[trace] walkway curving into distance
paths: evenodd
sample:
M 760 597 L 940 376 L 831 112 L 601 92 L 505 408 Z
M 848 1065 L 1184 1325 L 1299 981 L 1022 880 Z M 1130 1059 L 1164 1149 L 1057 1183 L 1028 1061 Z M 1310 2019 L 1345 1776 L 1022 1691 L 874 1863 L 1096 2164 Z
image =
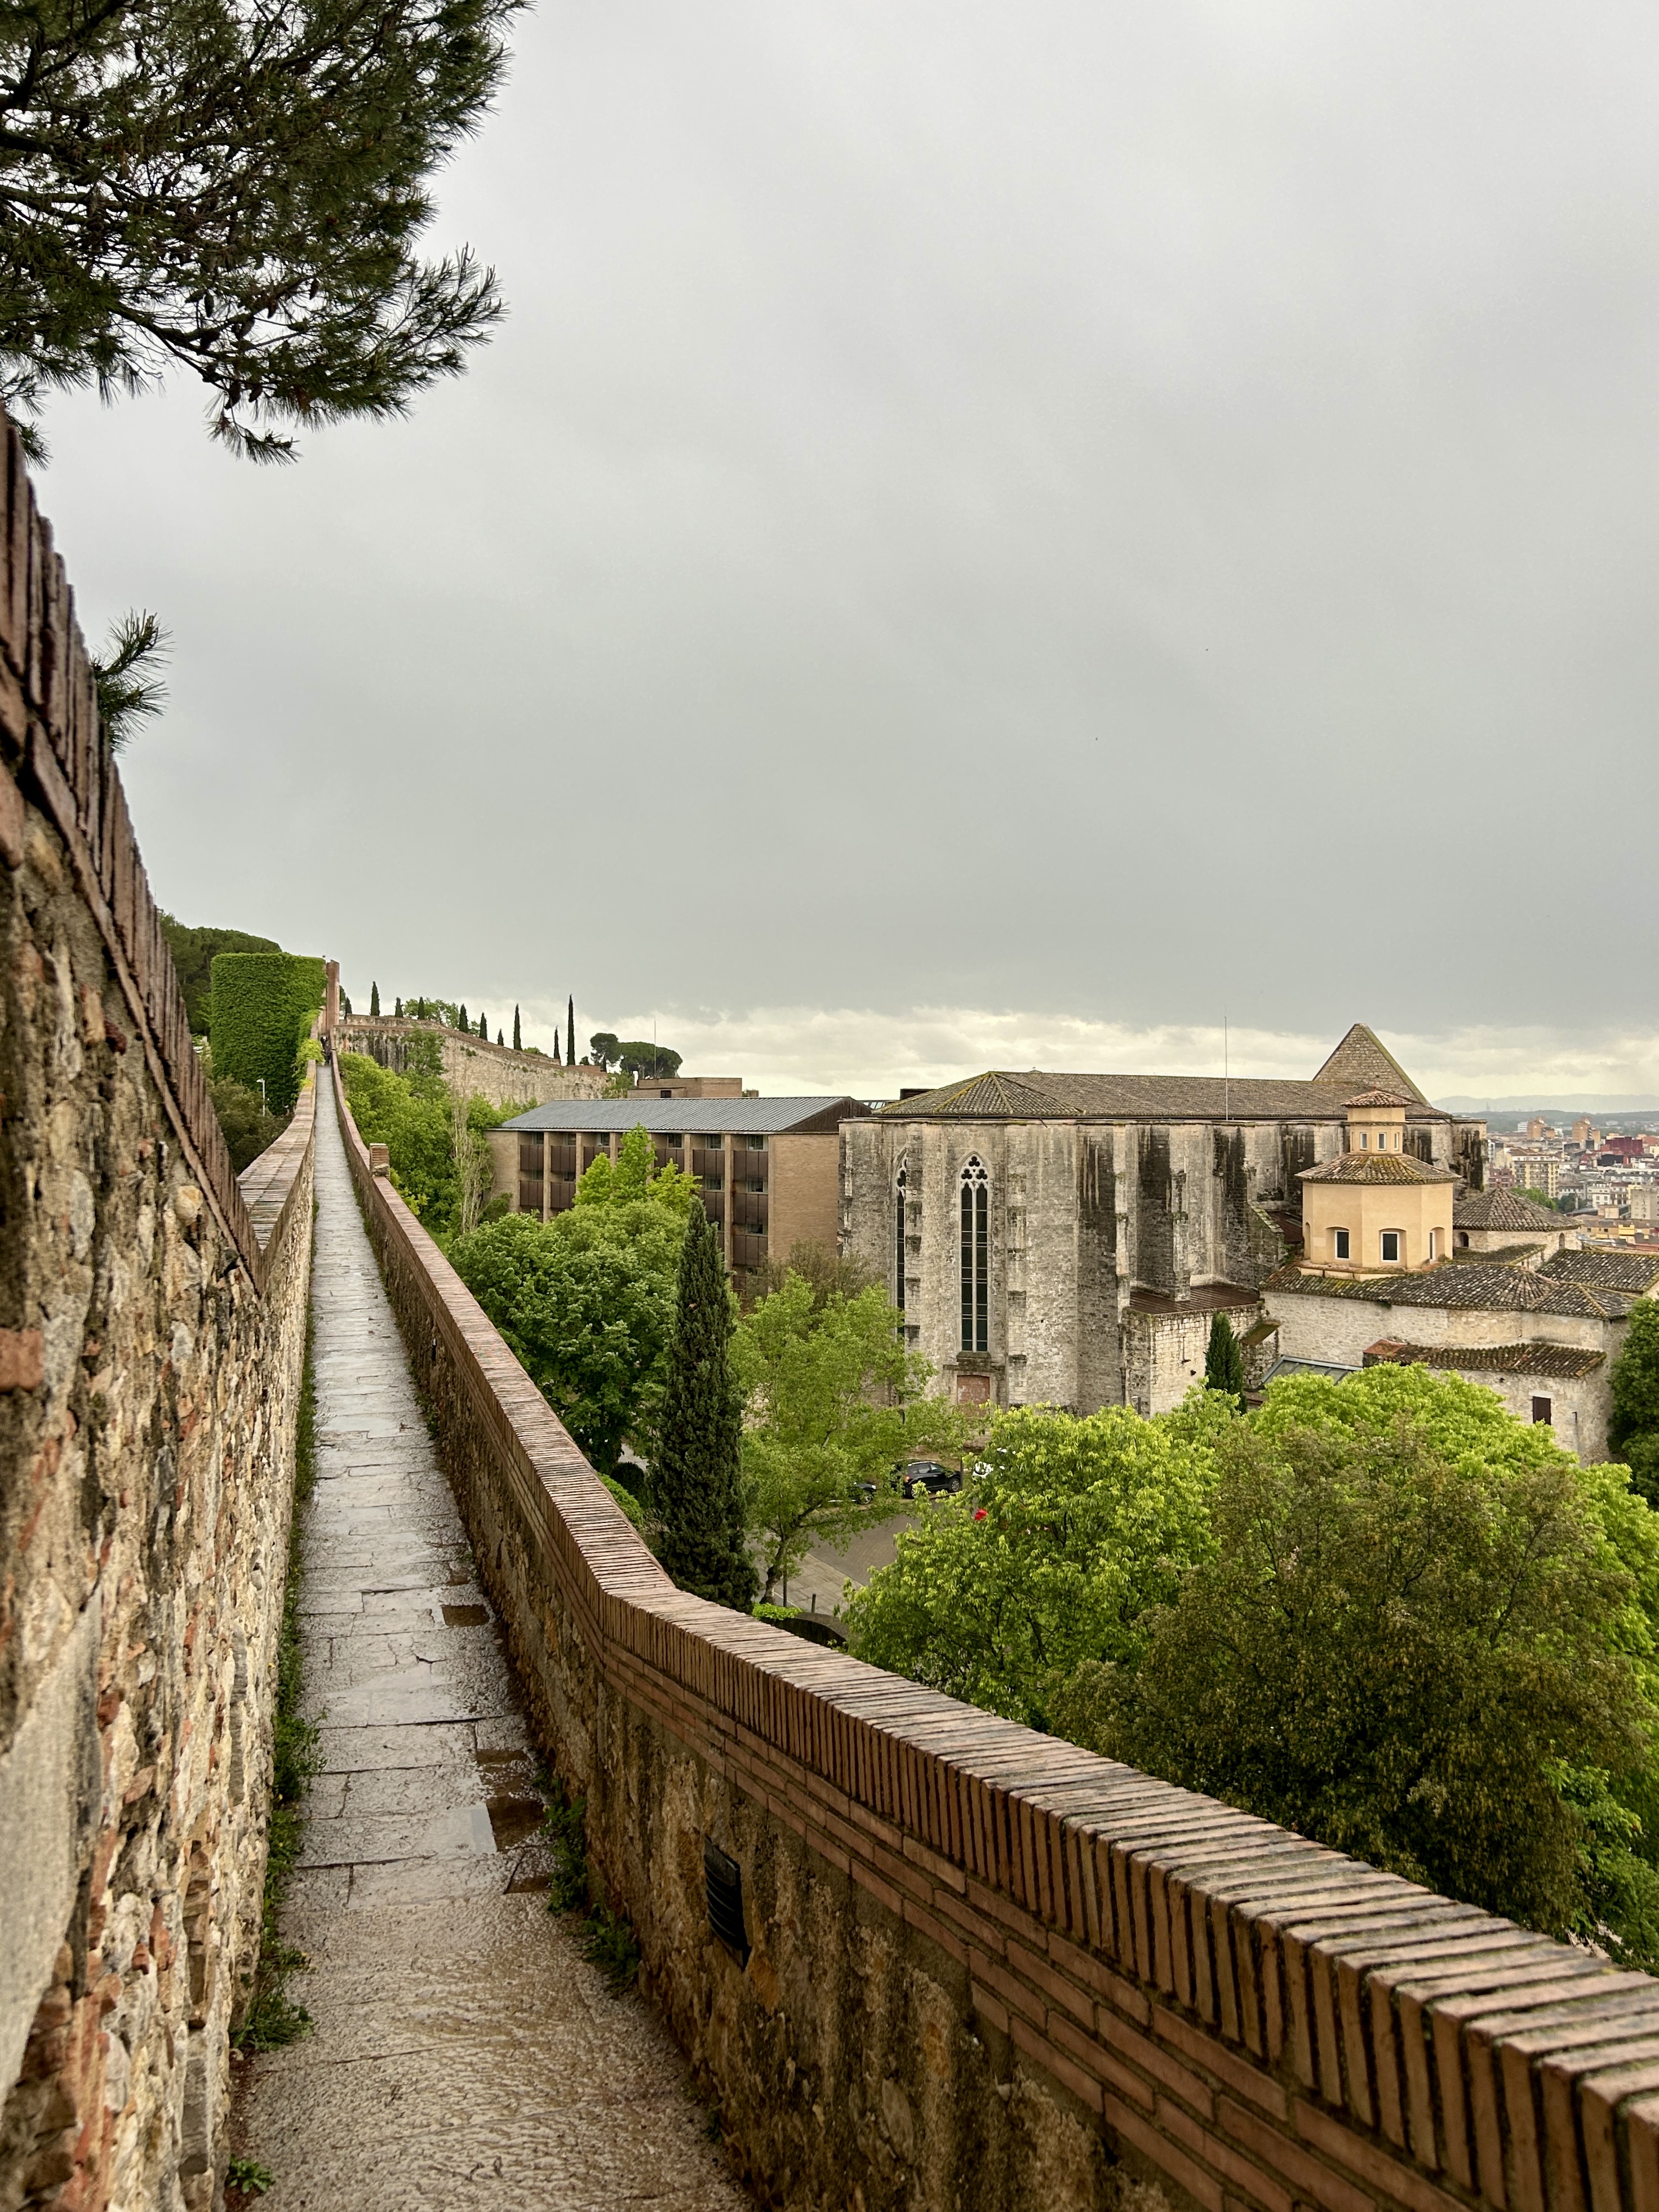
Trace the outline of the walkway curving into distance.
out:
M 311 1960 L 290 1990 L 313 2017 L 313 2033 L 286 2049 L 243 2062 L 252 2078 L 239 2110 L 236 2148 L 274 2172 L 270 2212 L 397 2212 L 434 2207 L 559 2212 L 660 2204 L 684 2212 L 736 2212 L 750 2201 L 729 2177 L 665 2028 L 639 1996 L 613 1996 L 546 1905 L 532 1757 L 510 1666 L 415 1395 L 350 1183 L 331 1084 L 317 1085 L 314 1310 L 319 1477 L 305 1522 L 304 1645 L 307 1712 L 320 1723 L 323 1770 L 312 1785 L 304 1855 L 290 1890 L 283 1932 Z

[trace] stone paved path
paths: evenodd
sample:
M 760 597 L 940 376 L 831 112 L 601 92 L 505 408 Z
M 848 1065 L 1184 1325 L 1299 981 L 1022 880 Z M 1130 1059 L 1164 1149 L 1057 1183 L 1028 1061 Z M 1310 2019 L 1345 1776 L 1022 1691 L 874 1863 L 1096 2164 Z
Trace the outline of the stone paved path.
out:
M 314 1299 L 319 1476 L 307 1514 L 304 1595 L 307 1698 L 321 1729 L 324 1770 L 313 1784 L 304 1856 L 291 1888 L 284 1931 L 312 1961 L 290 1987 L 314 2019 L 313 2033 L 284 2050 L 243 2062 L 252 2077 L 239 2107 L 235 2146 L 274 2172 L 270 2212 L 399 2212 L 408 2208 L 577 2209 L 659 2204 L 695 2212 L 737 2212 L 750 2201 L 728 2177 L 666 2031 L 639 1996 L 614 1997 L 548 1909 L 534 1829 L 542 1811 L 510 1667 L 419 1409 L 351 1188 L 329 1084 L 318 1095 Z

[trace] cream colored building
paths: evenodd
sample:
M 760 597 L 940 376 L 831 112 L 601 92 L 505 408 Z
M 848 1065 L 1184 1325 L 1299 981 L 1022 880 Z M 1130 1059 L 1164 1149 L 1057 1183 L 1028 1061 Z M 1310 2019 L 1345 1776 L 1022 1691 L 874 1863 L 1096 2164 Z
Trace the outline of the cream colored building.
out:
M 1413 1102 L 1399 1093 L 1376 1086 L 1345 1101 L 1346 1148 L 1335 1159 L 1301 1172 L 1304 1265 L 1353 1274 L 1422 1269 L 1444 1259 L 1452 1249 L 1454 1174 L 1406 1151 L 1406 1115 Z

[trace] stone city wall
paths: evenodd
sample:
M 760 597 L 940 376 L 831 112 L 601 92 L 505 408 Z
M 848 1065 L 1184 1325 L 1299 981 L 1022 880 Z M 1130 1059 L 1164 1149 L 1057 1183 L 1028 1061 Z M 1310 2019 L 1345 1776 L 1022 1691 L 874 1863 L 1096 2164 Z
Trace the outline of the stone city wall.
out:
M 581 1065 L 567 1068 L 543 1054 L 513 1051 L 434 1021 L 355 1015 L 340 1017 L 337 1032 L 337 1049 L 371 1056 L 381 1066 L 402 1073 L 412 1040 L 437 1038 L 441 1049 L 443 1079 L 464 1096 L 482 1096 L 498 1106 L 526 1106 L 565 1099 L 599 1098 L 605 1095 L 607 1079 L 605 1070 Z
M 1122 2206 L 1128 2179 L 1207 2212 L 1659 2212 L 1659 1984 L 1443 1899 L 1273 1826 L 674 1590 L 454 1273 L 369 1158 L 341 1105 L 349 1161 L 401 1327 L 548 1753 L 586 1804 L 591 1856 L 638 1933 L 646 1976 L 768 2203 L 868 2212 Z M 728 1914 L 729 1945 L 712 1932 L 711 1905 Z
M 207 2207 L 222 2175 L 228 2036 L 259 1938 L 276 1644 L 283 1595 L 309 1264 L 312 1091 L 278 1145 L 238 1184 L 210 1103 L 112 760 L 104 746 L 64 574 L 34 507 L 15 433 L 0 424 L 0 2207 Z

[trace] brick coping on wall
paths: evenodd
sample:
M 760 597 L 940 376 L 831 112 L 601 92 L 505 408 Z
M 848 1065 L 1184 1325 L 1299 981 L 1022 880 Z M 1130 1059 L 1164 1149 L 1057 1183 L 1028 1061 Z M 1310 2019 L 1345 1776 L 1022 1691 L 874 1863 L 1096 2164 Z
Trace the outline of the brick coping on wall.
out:
M 146 1058 L 195 1179 L 256 1282 L 263 1281 L 262 1250 L 238 1184 L 189 1030 L 183 998 L 136 842 L 118 769 L 101 738 L 94 684 L 63 562 L 53 549 L 50 524 L 38 512 L 16 430 L 0 412 L 0 721 L 11 767 L 0 763 L 0 854 L 13 866 L 20 861 L 23 813 L 15 777 L 26 782 L 64 839 L 82 895 L 94 916 L 131 1018 L 135 1036 L 110 1037 L 118 1051 L 136 1042 Z
M 975 2013 L 1103 2122 L 1115 2148 L 1207 2212 L 1236 2212 L 1241 2197 L 1271 2212 L 1364 2212 L 1378 2203 L 1429 2212 L 1485 2203 L 1509 2212 L 1659 2212 L 1659 1982 L 1449 1900 L 1210 1799 L 1174 1787 L 675 1590 L 465 1286 L 388 1182 L 374 1176 L 335 1076 L 351 1172 L 374 1229 L 421 1279 L 424 1311 L 499 1450 L 500 1468 L 606 1680 L 838 1869 L 966 1967 Z

